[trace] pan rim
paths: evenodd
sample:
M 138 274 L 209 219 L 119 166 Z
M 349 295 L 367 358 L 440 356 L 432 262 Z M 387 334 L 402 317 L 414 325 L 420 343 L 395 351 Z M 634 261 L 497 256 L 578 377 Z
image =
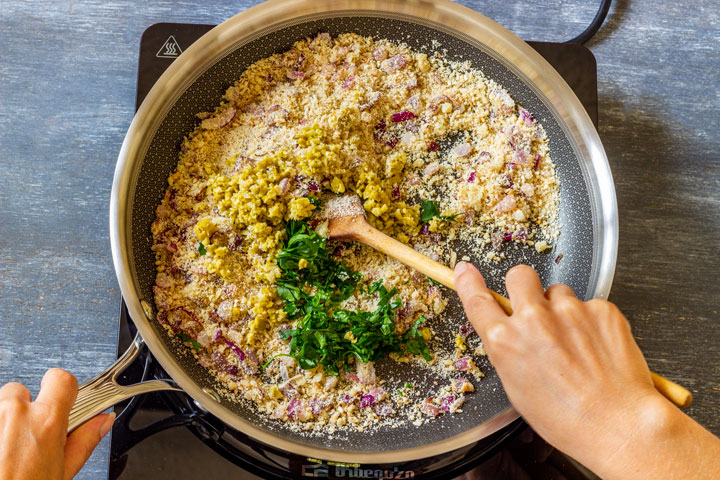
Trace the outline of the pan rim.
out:
M 467 446 L 503 428 L 520 416 L 511 406 L 486 422 L 443 441 L 401 450 L 367 451 L 342 450 L 312 446 L 282 437 L 257 427 L 234 413 L 208 395 L 182 368 L 156 335 L 142 309 L 131 245 L 130 219 L 132 214 L 131 196 L 135 189 L 141 161 L 159 123 L 184 90 L 209 67 L 232 50 L 266 32 L 304 16 L 336 16 L 348 13 L 369 16 L 391 16 L 421 23 L 442 26 L 444 31 L 482 43 L 505 65 L 511 67 L 536 93 L 540 93 L 578 151 L 577 156 L 590 164 L 586 167 L 596 175 L 586 180 L 591 194 L 597 197 L 598 212 L 599 252 L 595 251 L 587 297 L 607 298 L 614 274 L 618 239 L 617 205 L 612 177 L 605 153 L 591 120 L 575 95 L 555 70 L 527 44 L 503 27 L 477 12 L 447 0 L 406 2 L 402 0 L 272 0 L 235 15 L 210 31 L 187 49 L 166 71 L 151 90 L 132 121 L 120 151 L 113 181 L 110 205 L 110 236 L 113 261 L 120 288 L 130 314 L 148 346 L 163 367 L 184 391 L 214 415 L 232 427 L 268 445 L 310 457 L 343 462 L 394 463 L 433 456 Z

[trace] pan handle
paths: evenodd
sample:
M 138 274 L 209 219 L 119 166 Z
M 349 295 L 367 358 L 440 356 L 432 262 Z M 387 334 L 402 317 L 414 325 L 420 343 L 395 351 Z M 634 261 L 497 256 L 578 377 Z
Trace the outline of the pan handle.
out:
M 134 361 L 146 343 L 138 332 L 130 346 L 117 361 L 103 372 L 79 387 L 78 394 L 69 416 L 68 433 L 72 431 L 86 421 L 119 402 L 140 394 L 164 390 L 183 391 L 171 381 L 153 380 L 126 386 L 119 385 L 116 380 L 119 375 Z

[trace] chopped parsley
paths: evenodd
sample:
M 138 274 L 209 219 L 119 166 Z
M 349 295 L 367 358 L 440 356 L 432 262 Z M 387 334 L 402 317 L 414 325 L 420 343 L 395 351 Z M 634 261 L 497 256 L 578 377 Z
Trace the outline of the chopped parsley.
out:
M 196 351 L 199 351 L 202 347 L 202 345 L 198 342 L 192 339 L 182 332 L 181 332 L 177 335 L 185 342 L 189 342 Z
M 289 356 L 295 359 L 302 369 L 312 369 L 321 364 L 329 375 L 337 375 L 346 367 L 348 359 L 353 356 L 360 362 L 375 362 L 387 354 L 407 352 L 423 356 L 427 361 L 432 358 L 420 328 L 425 319 L 421 317 L 403 334 L 396 333 L 393 319 L 402 302 L 396 297 L 397 289 L 387 290 L 380 279 L 368 287 L 359 289 L 359 294 L 378 297 L 377 306 L 374 311 L 355 311 L 339 308 L 339 304 L 354 294 L 362 275 L 351 270 L 343 263 L 332 259 L 326 247 L 326 240 L 301 221 L 291 221 L 286 225 L 287 239 L 276 260 L 283 273 L 277 284 L 277 294 L 285 303 L 285 310 L 289 319 L 297 321 L 296 328 L 280 332 L 281 339 L 290 340 Z M 303 267 L 298 266 L 302 259 Z
M 198 251 L 199 255 L 202 256 L 206 254 L 208 252 L 202 242 L 199 242 Z
M 430 277 L 426 277 L 428 281 L 431 285 L 438 286 L 443 286 L 443 284 L 435 280 Z
M 439 207 L 435 201 L 429 200 L 425 200 L 427 201 L 422 201 L 421 205 L 420 222 L 425 223 L 429 222 L 432 218 L 436 217 L 444 220 L 453 221 L 459 216 L 459 214 L 447 215 L 440 215 Z

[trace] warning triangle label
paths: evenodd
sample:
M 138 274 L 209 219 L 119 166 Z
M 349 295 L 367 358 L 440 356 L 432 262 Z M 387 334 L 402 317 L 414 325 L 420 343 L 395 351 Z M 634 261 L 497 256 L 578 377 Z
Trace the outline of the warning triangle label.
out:
M 174 36 L 170 35 L 156 55 L 156 57 L 161 58 L 175 58 L 179 56 L 182 52 L 182 51 Z

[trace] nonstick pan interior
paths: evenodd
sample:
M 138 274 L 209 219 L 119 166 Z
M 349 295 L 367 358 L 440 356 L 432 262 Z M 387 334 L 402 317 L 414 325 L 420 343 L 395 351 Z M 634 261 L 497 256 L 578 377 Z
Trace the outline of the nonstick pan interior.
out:
M 560 220 L 562 231 L 553 252 L 539 255 L 533 248 L 506 248 L 507 260 L 492 268 L 482 267 L 490 287 L 504 293 L 503 279 L 505 271 L 514 264 L 528 263 L 538 270 L 546 286 L 558 282 L 567 283 L 581 297 L 591 297 L 595 287 L 591 282 L 594 256 L 599 238 L 593 216 L 591 190 L 587 184 L 589 173 L 578 157 L 565 129 L 545 103 L 515 73 L 474 40 L 428 24 L 364 12 L 353 12 L 338 16 L 306 18 L 263 35 L 237 48 L 206 71 L 182 94 L 161 123 L 144 157 L 132 200 L 132 253 L 142 299 L 151 300 L 155 274 L 150 226 L 154 219 L 154 212 L 167 186 L 167 177 L 176 166 L 181 141 L 196 125 L 196 113 L 215 109 L 225 90 L 239 78 L 242 71 L 255 61 L 290 48 L 295 41 L 324 31 L 334 35 L 350 32 L 407 43 L 414 49 L 428 48 L 433 40 L 438 41 L 450 60 L 467 60 L 505 88 L 517 102 L 530 111 L 544 126 L 549 138 L 551 153 L 560 181 Z M 480 365 L 487 377 L 476 383 L 477 392 L 468 396 L 462 414 L 444 415 L 420 427 L 407 424 L 399 428 L 366 432 L 344 431 L 331 436 L 291 432 L 279 422 L 255 413 L 251 407 L 222 400 L 227 408 L 254 425 L 282 437 L 310 445 L 340 450 L 372 451 L 405 449 L 443 441 L 490 420 L 510 407 L 494 369 L 485 361 Z M 177 361 L 200 387 L 217 388 L 209 374 L 186 352 L 178 351 L 160 326 L 153 323 L 155 333 L 175 355 Z M 404 365 L 387 361 L 378 366 L 381 378 L 384 370 L 396 377 L 403 376 L 429 389 L 431 380 Z M 451 337 L 464 318 L 458 301 L 451 300 L 442 328 L 436 320 L 435 329 Z M 554 261 L 558 254 L 564 255 L 560 263 Z

